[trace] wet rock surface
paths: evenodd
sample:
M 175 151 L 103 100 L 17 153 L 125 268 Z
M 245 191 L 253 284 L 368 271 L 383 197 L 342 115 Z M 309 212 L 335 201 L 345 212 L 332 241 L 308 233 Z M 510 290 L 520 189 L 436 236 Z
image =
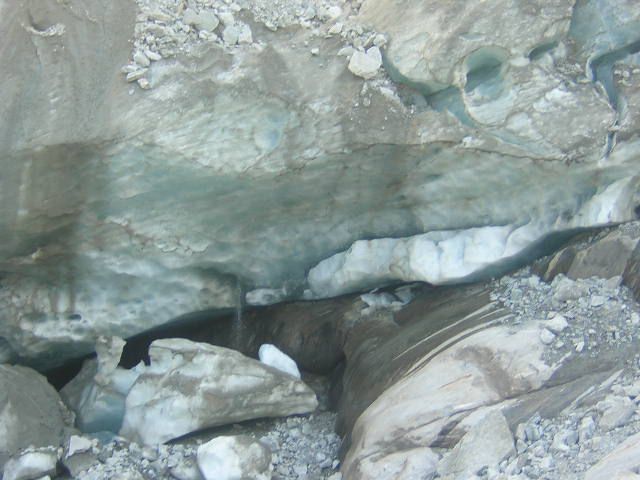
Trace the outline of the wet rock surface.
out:
M 159 444 L 202 429 L 255 418 L 284 416 L 312 412 L 319 405 L 314 392 L 296 377 L 244 356 L 237 351 L 181 339 L 166 339 L 153 342 L 148 352 L 152 362 L 137 379 L 126 396 L 124 417 L 120 434 L 147 445 Z

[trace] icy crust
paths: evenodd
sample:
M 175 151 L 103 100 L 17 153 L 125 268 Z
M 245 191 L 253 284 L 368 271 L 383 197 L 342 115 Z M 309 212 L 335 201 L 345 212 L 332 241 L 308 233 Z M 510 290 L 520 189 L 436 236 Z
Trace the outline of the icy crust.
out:
M 306 293 L 309 298 L 333 296 L 399 281 L 406 282 L 421 281 L 439 285 L 464 281 L 488 268 L 517 257 L 549 234 L 572 230 L 585 227 L 601 226 L 624 221 L 632 217 L 636 203 L 638 178 L 615 182 L 589 200 L 570 218 L 543 218 L 521 226 L 485 227 L 453 231 L 437 231 L 405 238 L 389 238 L 356 241 L 348 250 L 337 254 L 321 262 L 309 271 L 308 278 L 310 289 Z

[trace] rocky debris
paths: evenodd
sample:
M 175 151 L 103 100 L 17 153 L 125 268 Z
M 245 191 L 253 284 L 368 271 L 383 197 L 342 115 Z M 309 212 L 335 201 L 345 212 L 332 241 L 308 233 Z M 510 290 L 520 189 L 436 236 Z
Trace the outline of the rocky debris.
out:
M 133 384 L 145 367 L 143 363 L 131 369 L 125 369 L 118 366 L 125 343 L 122 339 L 115 337 L 99 337 L 96 344 L 97 358 L 86 360 L 79 374 L 59 391 L 65 403 L 76 415 L 76 425 L 82 432 L 90 432 L 109 431 L 117 433 L 121 427 L 124 415 L 125 399 Z
M 549 319 L 540 323 L 555 336 L 548 342 L 553 347 L 544 354 L 549 361 L 556 361 L 571 351 L 585 352 L 594 357 L 603 349 L 629 347 L 638 335 L 636 318 L 637 311 L 633 297 L 628 289 L 613 282 L 597 277 L 573 280 L 559 273 L 550 284 L 541 280 L 526 269 L 516 275 L 504 277 L 495 284 L 500 293 L 496 291 L 493 296 L 514 311 L 522 323 L 542 319 Z
M 58 458 L 58 449 L 51 447 L 44 447 L 46 448 L 30 449 L 25 450 L 5 463 L 2 480 L 36 480 L 46 476 L 56 474 Z
M 392 378 L 377 398 L 359 417 L 351 433 L 351 445 L 346 455 L 342 471 L 349 479 L 372 478 L 372 471 L 388 462 L 396 464 L 398 457 L 410 462 L 412 448 L 427 448 L 440 457 L 438 468 L 440 475 L 463 478 L 474 473 L 477 478 L 550 478 L 577 479 L 628 436 L 640 429 L 637 407 L 640 355 L 638 349 L 639 307 L 628 288 L 620 284 L 620 278 L 605 279 L 596 277 L 572 279 L 558 273 L 550 284 L 524 269 L 493 282 L 484 306 L 475 307 L 485 315 L 499 311 L 501 305 L 511 313 L 486 317 L 481 323 L 473 321 L 464 301 L 473 306 L 470 287 L 466 296 L 454 297 L 437 291 L 425 293 L 436 308 L 424 302 L 422 293 L 398 312 L 387 306 L 387 316 L 394 319 L 394 325 L 372 336 L 377 358 L 384 358 L 389 349 L 398 369 L 388 377 L 378 369 L 376 379 Z M 485 464 L 468 467 L 453 454 L 462 450 L 469 435 L 487 415 L 483 404 L 501 409 L 509 427 L 503 430 L 510 446 L 499 460 L 479 461 L 493 441 L 471 450 L 470 458 Z M 451 319 L 441 324 L 461 326 L 436 342 L 439 347 L 430 353 L 428 340 L 435 332 L 417 334 L 420 316 L 428 316 L 432 325 L 445 316 L 446 308 L 454 311 L 463 324 Z M 535 373 L 519 372 L 520 366 L 508 361 L 507 345 L 516 348 L 513 355 L 530 367 L 536 362 Z M 467 375 L 473 385 L 466 385 L 463 372 L 453 373 L 464 358 L 466 368 L 478 362 Z M 376 385 L 361 374 L 357 384 L 361 392 Z M 508 369 L 491 363 L 497 358 L 509 362 Z M 345 374 L 347 393 L 356 379 Z M 404 328 L 420 342 L 403 337 Z M 408 365 L 400 368 L 402 355 L 408 355 Z M 527 379 L 526 384 L 510 383 L 516 378 Z M 492 371 L 500 377 L 499 384 L 491 380 Z M 410 446 L 401 442 L 407 436 L 413 440 Z M 447 389 L 440 390 L 434 382 L 443 382 Z M 514 347 L 522 334 L 522 348 Z M 425 466 L 426 479 L 434 474 Z M 508 429 L 516 433 L 515 445 Z M 403 350 L 389 348 L 394 345 L 403 345 Z M 503 327 L 507 336 L 499 341 Z M 358 362 L 367 357 L 359 353 Z M 490 387 L 483 393 L 480 385 Z M 446 405 L 446 409 L 438 410 L 438 405 Z
M 225 478 L 219 468 L 226 467 L 226 474 L 236 466 L 246 472 L 251 463 L 271 479 L 269 472 L 273 471 L 273 477 L 285 480 L 299 480 L 302 471 L 306 471 L 306 478 L 338 480 L 340 474 L 336 471 L 339 465 L 338 454 L 340 439 L 332 430 L 336 414 L 324 413 L 278 419 L 265 419 L 226 427 L 223 432 L 218 430 L 203 432 L 167 445 L 142 446 L 117 436 L 72 436 L 61 453 L 61 462 L 69 471 L 70 477 L 63 473 L 53 477 L 60 480 L 79 478 L 86 480 L 108 480 L 119 479 L 142 480 L 168 479 L 183 480 L 204 480 L 208 478 Z M 231 478 L 261 478 L 260 474 L 255 472 L 245 477 L 236 476 Z M 246 455 L 250 452 L 255 453 L 253 460 L 247 462 Z M 244 458 L 234 463 L 234 451 Z M 207 477 L 208 473 L 213 469 L 217 470 L 213 477 Z M 14 462 L 21 458 L 21 453 L 15 456 Z M 250 451 L 246 445 L 253 445 Z M 55 452 L 54 448 L 44 450 Z
M 268 365 L 292 376 L 299 379 L 301 378 L 300 372 L 294 360 L 285 354 L 272 344 L 263 344 L 259 349 L 259 360 L 266 365 Z
M 0 433 L 0 471 L 8 458 L 29 446 L 38 447 L 46 447 L 50 446 L 57 448 L 62 444 L 67 434 L 67 428 L 73 424 L 73 417 L 65 407 L 58 394 L 42 375 L 29 368 L 21 366 L 0 365 Z
M 270 450 L 262 444 L 254 440 L 250 437 L 238 435 L 239 436 L 220 436 L 198 447 L 197 452 L 197 460 L 199 469 L 206 480 L 233 480 L 247 478 L 258 480 L 270 480 L 272 476 L 272 460 Z
M 243 1 L 231 2 L 216 0 L 193 0 L 185 7 L 183 2 L 175 0 L 137 0 L 139 11 L 137 18 L 132 62 L 123 68 L 128 81 L 137 81 L 140 86 L 151 84 L 145 77 L 152 62 L 182 54 L 188 55 L 203 45 L 212 45 L 226 49 L 232 55 L 237 47 L 254 44 L 252 28 L 249 23 L 256 23 L 274 32 L 283 27 L 303 28 L 309 31 L 310 40 L 305 40 L 305 45 L 312 41 L 319 42 L 337 35 L 354 52 L 348 67 L 355 74 L 366 79 L 373 78 L 382 65 L 380 50 L 387 42 L 386 36 L 367 29 L 357 19 L 358 4 L 348 5 L 320 0 L 309 2 L 298 0 L 289 0 L 275 3 L 262 0 L 250 2 Z M 321 49 L 314 47 L 310 50 L 312 55 L 319 55 Z
M 306 476 L 308 478 L 328 478 L 335 474 L 339 465 L 338 454 L 341 439 L 334 433 L 335 414 L 328 412 L 315 413 L 307 417 L 294 416 L 277 422 L 273 428 L 260 436 L 260 441 L 269 447 L 273 454 L 275 478 L 294 479 Z
M 318 404 L 315 394 L 300 380 L 232 350 L 182 339 L 164 339 L 154 341 L 149 348 L 150 365 L 138 378 L 126 397 L 125 412 L 121 435 L 148 445 L 158 444 L 206 428 L 255 418 L 283 416 L 314 411 Z
M 175 445 L 151 447 L 142 447 L 135 443 L 131 443 L 120 437 L 116 437 L 103 443 L 91 438 L 92 449 L 85 452 L 87 461 L 79 471 L 80 473 L 71 471 L 73 478 L 80 478 L 88 480 L 104 480 L 119 478 L 134 480 L 153 479 L 202 480 L 196 461 L 196 447 L 177 444 Z M 88 461 L 91 457 L 96 460 L 92 462 Z
M 638 267 L 640 256 L 640 222 L 630 222 L 616 228 L 605 229 L 596 233 L 581 235 L 567 246 L 553 254 L 534 263 L 533 271 L 546 280 L 552 281 L 557 275 L 562 274 L 572 279 L 586 279 L 594 276 L 608 280 L 608 284 L 612 289 L 623 284 L 627 285 L 635 295 L 636 300 L 640 299 L 638 284 L 639 272 Z M 596 303 L 602 300 L 598 299 Z

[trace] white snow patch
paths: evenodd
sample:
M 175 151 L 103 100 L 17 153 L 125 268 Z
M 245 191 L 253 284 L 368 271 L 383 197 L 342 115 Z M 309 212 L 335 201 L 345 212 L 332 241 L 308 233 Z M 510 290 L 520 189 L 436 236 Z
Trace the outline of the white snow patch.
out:
M 300 379 L 301 377 L 299 370 L 295 361 L 272 344 L 263 344 L 259 349 L 259 358 L 261 362 Z
M 551 216 L 522 225 L 490 226 L 457 230 L 435 231 L 404 238 L 385 238 L 370 240 L 358 240 L 347 250 L 336 254 L 322 261 L 310 270 L 307 277 L 310 290 L 304 293 L 306 299 L 331 297 L 398 281 L 409 282 L 417 281 L 440 285 L 463 281 L 486 268 L 519 255 L 529 247 L 549 234 L 584 227 L 602 226 L 625 221 L 633 217 L 634 198 L 637 187 L 637 179 L 631 178 L 615 182 L 604 188 L 587 201 L 571 217 Z

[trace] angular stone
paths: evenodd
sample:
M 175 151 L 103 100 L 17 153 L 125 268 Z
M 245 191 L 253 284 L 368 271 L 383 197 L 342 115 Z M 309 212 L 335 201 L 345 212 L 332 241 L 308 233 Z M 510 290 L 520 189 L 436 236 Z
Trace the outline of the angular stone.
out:
M 55 389 L 47 382 L 46 378 L 29 368 L 18 366 L 0 365 L 0 433 L 0 470 L 9 457 L 30 446 L 38 447 L 59 446 L 65 438 L 65 427 L 71 427 L 69 415 Z
M 546 328 L 544 328 L 540 331 L 539 336 L 542 343 L 546 345 L 550 345 L 555 340 L 556 336 L 555 334 Z
M 307 413 L 315 410 L 318 404 L 314 393 L 301 381 L 232 350 L 182 339 L 154 340 L 149 349 L 151 364 L 136 381 L 126 398 L 125 413 L 121 435 L 144 444 L 158 444 L 201 429 L 257 418 Z
M 356 51 L 352 55 L 348 65 L 349 70 L 355 75 L 367 79 L 373 78 L 375 76 L 382 65 L 382 58 L 381 53 L 378 47 L 372 47 L 365 52 Z
M 626 397 L 613 396 L 606 399 L 598 404 L 598 408 L 603 411 L 602 415 L 599 421 L 599 425 L 604 431 L 608 431 L 626 424 L 630 419 L 634 413 L 636 407 L 633 401 Z
M 37 479 L 44 476 L 55 474 L 58 460 L 57 449 L 53 447 L 48 448 L 29 449 L 12 458 L 4 465 L 3 480 L 30 480 Z
M 551 319 L 546 321 L 544 324 L 547 329 L 556 334 L 563 332 L 569 325 L 565 317 L 559 314 L 555 314 Z
M 64 454 L 62 462 L 74 478 L 82 478 L 81 474 L 99 462 L 97 455 L 93 451 L 93 442 L 88 438 L 75 435 L 72 435 L 65 447 Z
M 272 459 L 271 452 L 265 446 L 248 436 L 239 435 L 237 436 L 220 436 L 198 447 L 197 454 L 198 466 L 205 480 L 230 480 L 243 479 L 270 480 L 272 467 L 271 463 Z
M 225 27 L 222 33 L 222 37 L 226 45 L 235 45 L 239 40 L 241 31 L 239 25 L 233 24 Z

